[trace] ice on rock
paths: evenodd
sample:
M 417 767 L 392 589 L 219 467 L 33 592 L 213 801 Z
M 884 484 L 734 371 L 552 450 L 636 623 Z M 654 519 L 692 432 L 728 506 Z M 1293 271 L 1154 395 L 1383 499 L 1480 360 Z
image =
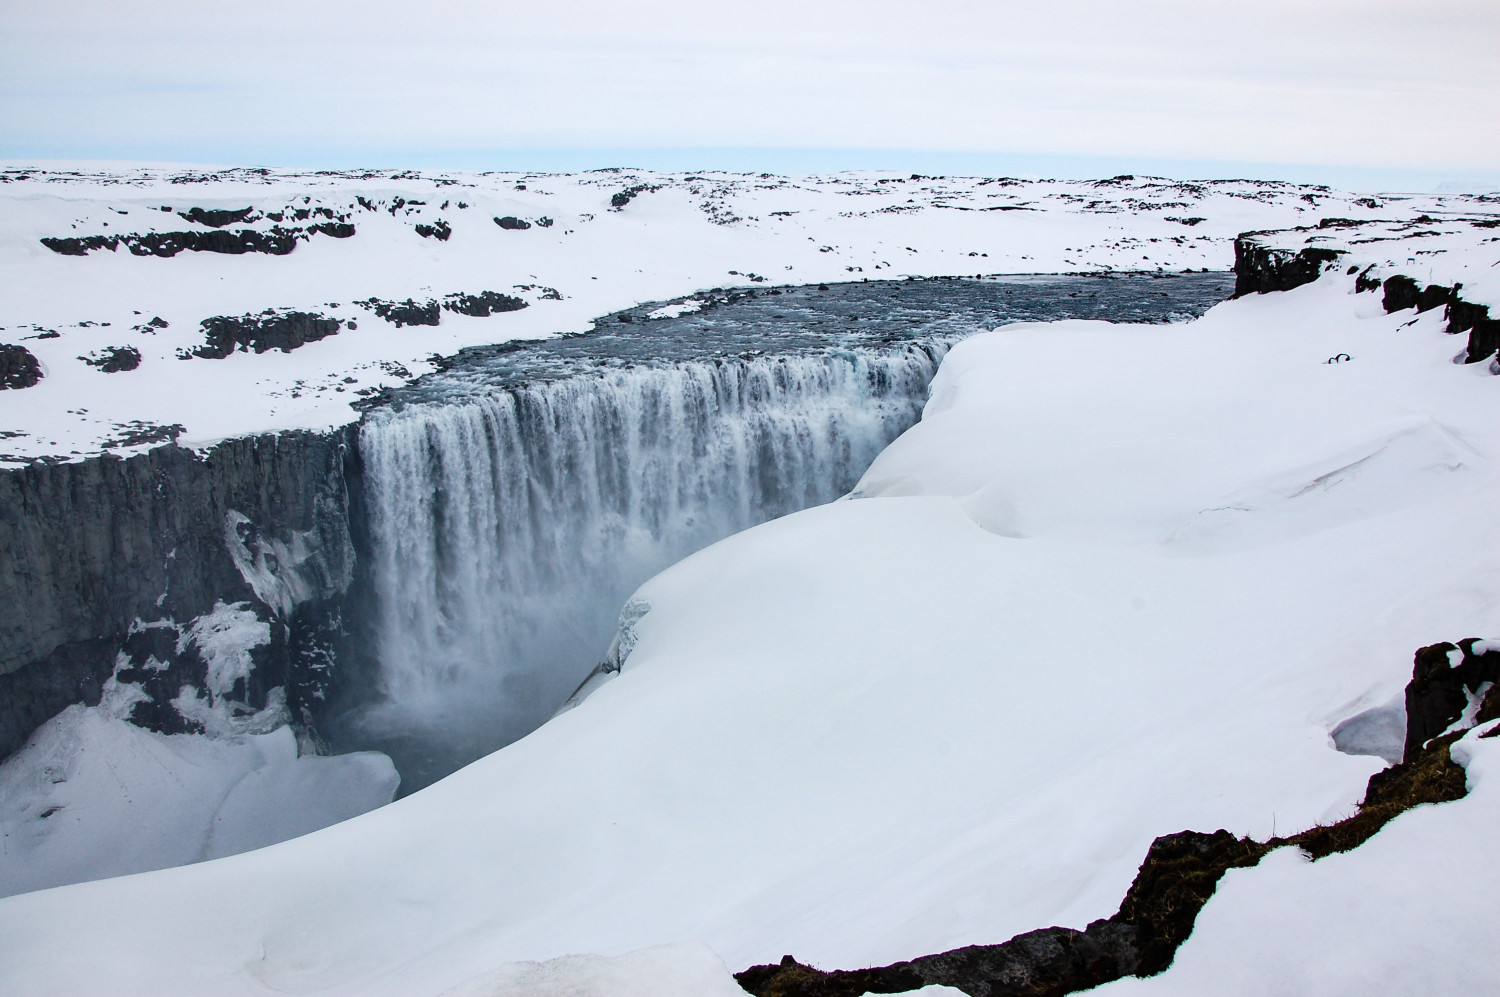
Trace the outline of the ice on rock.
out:
M 248 679 L 254 668 L 251 650 L 270 642 L 270 627 L 244 602 L 228 604 L 218 600 L 213 611 L 194 620 L 184 631 L 178 641 L 177 650 L 180 654 L 191 646 L 199 651 L 207 665 L 206 685 L 211 694 L 218 698 L 228 696 L 238 682 Z

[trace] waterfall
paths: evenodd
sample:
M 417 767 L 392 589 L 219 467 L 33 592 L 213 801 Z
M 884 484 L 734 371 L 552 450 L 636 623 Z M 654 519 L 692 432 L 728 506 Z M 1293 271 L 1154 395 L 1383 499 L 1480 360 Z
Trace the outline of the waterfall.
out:
M 714 359 L 620 367 L 501 388 L 446 403 L 431 402 L 371 412 L 361 430 L 375 612 L 378 690 L 383 700 L 366 723 L 427 738 L 421 765 L 446 771 L 524 734 L 546 719 L 604 655 L 622 603 L 645 579 L 696 549 L 763 521 L 845 495 L 884 446 L 918 420 L 931 378 L 951 339 L 797 355 Z

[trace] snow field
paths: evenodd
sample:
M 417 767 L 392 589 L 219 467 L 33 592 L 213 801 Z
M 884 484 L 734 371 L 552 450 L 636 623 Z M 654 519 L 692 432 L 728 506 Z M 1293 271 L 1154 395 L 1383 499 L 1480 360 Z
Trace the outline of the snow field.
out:
M 0 990 L 40 994 L 434 994 L 493 975 L 526 975 L 507 963 L 702 941 L 733 971 L 789 953 L 826 968 L 876 965 L 1055 924 L 1080 926 L 1114 911 L 1154 836 L 1189 828 L 1268 837 L 1346 816 L 1381 760 L 1336 752 L 1328 733 L 1343 719 L 1387 701 L 1405 684 L 1414 648 L 1445 638 L 1500 632 L 1500 571 L 1485 555 L 1500 539 L 1493 513 L 1496 382 L 1481 369 L 1454 366 L 1439 315 L 1389 315 L 1334 277 L 1291 292 L 1230 301 L 1186 326 L 1136 327 L 1076 322 L 1004 328 L 957 346 L 940 370 L 926 419 L 878 458 L 851 499 L 796 514 L 731 537 L 671 567 L 636 592 L 635 642 L 619 675 L 528 737 L 399 802 L 309 836 L 199 865 L 0 900 Z M 1377 859 L 1406 833 L 1440 833 L 1481 888 L 1489 864 L 1472 852 L 1489 821 L 1484 744 L 1474 749 L 1473 798 L 1404 815 L 1360 850 L 1309 867 L 1282 853 L 1230 878 L 1199 920 L 1216 980 L 1259 950 L 1217 941 L 1277 913 L 1256 886 L 1261 871 L 1299 896 L 1341 877 L 1346 897 L 1394 871 Z M 1445 924 L 1453 891 L 1404 889 L 1390 905 L 1328 927 L 1311 900 L 1292 959 L 1315 959 L 1319 937 L 1348 938 L 1364 923 L 1387 925 L 1380 959 L 1423 966 L 1426 934 L 1395 935 L 1396 921 Z M 1489 888 L 1458 909 L 1476 922 Z M 691 976 L 700 959 L 666 955 Z M 1221 899 L 1229 935 L 1212 928 Z
M 133 429 L 182 426 L 179 442 L 198 448 L 237 435 L 288 429 L 325 429 L 351 422 L 359 397 L 433 370 L 433 359 L 472 346 L 587 330 L 595 317 L 632 303 L 677 299 L 708 287 L 950 275 L 1230 268 L 1241 231 L 1315 224 L 1324 217 L 1374 218 L 1493 210 L 1472 197 L 1395 197 L 1379 201 L 1313 187 L 1243 181 L 1191 183 L 1129 177 L 1094 183 L 844 174 L 799 180 L 732 174 L 658 174 L 612 171 L 564 176 L 505 174 L 304 174 L 230 170 L 212 174 L 147 169 L 105 173 L 0 169 L 0 341 L 32 349 L 45 375 L 33 388 L 0 392 L 0 462 L 134 452 Z M 64 257 L 42 246 L 40 239 L 211 230 L 179 215 L 195 207 L 256 212 L 219 232 L 296 227 L 291 212 L 323 209 L 349 219 L 351 238 L 313 234 L 286 256 L 182 251 L 173 257 L 135 256 L 125 248 Z M 268 308 L 298 309 L 341 319 L 342 331 L 292 351 L 237 352 L 221 360 L 179 358 L 203 344 L 203 319 L 259 313 Z M 515 295 L 530 303 L 524 310 L 480 318 L 444 312 L 440 325 L 398 327 L 353 302 L 422 300 L 485 290 Z M 126 344 L 142 353 L 136 370 L 105 374 L 79 359 Z M 416 233 L 440 220 L 450 227 L 446 241 Z M 498 217 L 528 222 L 525 230 L 500 228 Z M 639 191 L 621 208 L 612 199 L 627 190 Z M 136 332 L 155 317 L 168 325 Z

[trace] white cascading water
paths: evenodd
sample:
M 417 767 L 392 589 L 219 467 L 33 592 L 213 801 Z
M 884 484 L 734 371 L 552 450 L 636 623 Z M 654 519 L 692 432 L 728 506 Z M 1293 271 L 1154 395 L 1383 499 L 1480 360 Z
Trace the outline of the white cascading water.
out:
M 508 388 L 447 404 L 423 404 L 372 414 L 361 433 L 378 623 L 379 725 L 444 731 L 460 763 L 523 735 L 548 717 L 605 654 L 622 603 L 645 579 L 691 552 L 759 522 L 841 497 L 887 444 L 918 419 L 945 343 L 909 343 L 888 349 L 630 367 Z

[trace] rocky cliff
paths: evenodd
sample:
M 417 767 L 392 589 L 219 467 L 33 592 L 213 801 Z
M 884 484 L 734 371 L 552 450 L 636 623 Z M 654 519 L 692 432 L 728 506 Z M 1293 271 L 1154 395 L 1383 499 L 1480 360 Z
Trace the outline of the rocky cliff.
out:
M 314 655 L 337 629 L 339 595 L 349 586 L 354 560 L 349 535 L 345 464 L 351 441 L 346 431 L 325 435 L 295 432 L 227 441 L 202 455 L 170 444 L 127 459 L 105 456 L 74 463 L 41 463 L 0 473 L 0 588 L 8 597 L 0 606 L 0 758 L 14 750 L 41 722 L 73 701 L 97 702 L 101 683 L 119 664 L 139 669 L 169 698 L 182 685 L 202 686 L 203 661 L 180 637 L 183 628 L 221 603 L 245 603 L 271 625 L 272 640 L 258 648 L 255 688 L 240 689 L 236 698 L 252 704 L 272 686 L 287 684 L 293 715 L 318 693 L 292 659 Z M 138 718 L 167 729 L 183 721 L 169 710 Z

